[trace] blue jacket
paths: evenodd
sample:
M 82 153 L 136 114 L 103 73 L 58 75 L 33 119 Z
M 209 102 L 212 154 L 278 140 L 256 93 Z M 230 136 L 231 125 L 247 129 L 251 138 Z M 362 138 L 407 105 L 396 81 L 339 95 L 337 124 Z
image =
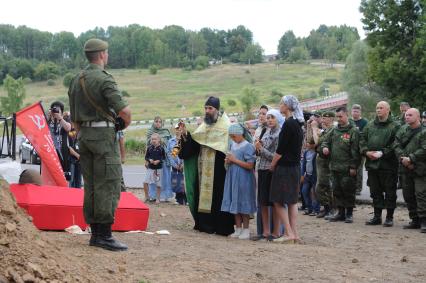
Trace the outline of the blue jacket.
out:
M 317 178 L 316 165 L 316 154 L 314 154 L 312 161 L 313 168 L 312 177 L 314 181 L 315 183 Z M 306 172 L 306 164 L 307 162 L 306 157 L 308 150 L 305 150 L 303 154 L 302 165 L 302 176 L 304 176 Z

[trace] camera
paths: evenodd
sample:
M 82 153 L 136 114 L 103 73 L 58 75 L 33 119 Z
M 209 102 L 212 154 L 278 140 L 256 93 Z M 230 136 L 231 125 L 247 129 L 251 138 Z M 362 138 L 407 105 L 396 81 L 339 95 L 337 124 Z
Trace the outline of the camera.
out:
M 59 108 L 55 106 L 56 107 L 53 107 L 50 109 L 52 113 L 60 113 L 60 109 Z
M 64 172 L 65 179 L 68 181 L 70 181 L 72 177 L 72 176 L 71 172 Z

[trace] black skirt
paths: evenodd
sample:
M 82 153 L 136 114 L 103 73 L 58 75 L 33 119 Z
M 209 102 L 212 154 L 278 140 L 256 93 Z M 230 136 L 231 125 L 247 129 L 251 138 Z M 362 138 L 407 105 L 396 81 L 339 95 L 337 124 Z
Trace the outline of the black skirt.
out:
M 301 173 L 300 170 L 300 166 L 277 166 L 273 174 L 271 183 L 270 196 L 270 201 L 273 202 L 279 203 L 283 205 L 290 204 L 296 204 L 298 201 L 300 185 L 300 177 Z
M 272 206 L 273 204 L 269 201 L 270 195 L 270 191 L 272 176 L 272 171 L 268 170 L 258 170 L 258 203 L 263 206 Z

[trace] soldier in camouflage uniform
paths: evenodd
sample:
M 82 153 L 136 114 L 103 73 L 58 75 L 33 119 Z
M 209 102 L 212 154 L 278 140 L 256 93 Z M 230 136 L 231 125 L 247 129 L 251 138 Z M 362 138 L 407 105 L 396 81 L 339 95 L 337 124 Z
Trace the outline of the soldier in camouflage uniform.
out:
M 110 250 L 126 250 L 127 246 L 112 237 L 111 227 L 114 222 L 114 216 L 118 203 L 120 195 L 122 172 L 118 140 L 116 139 L 115 122 L 115 114 L 122 118 L 125 127 L 129 126 L 131 119 L 131 114 L 129 106 L 123 99 L 114 79 L 104 68 L 108 61 L 108 43 L 98 39 L 90 39 L 84 44 L 84 49 L 89 65 L 78 75 L 72 81 L 68 92 L 72 121 L 78 131 L 78 138 L 80 146 L 81 165 L 84 181 L 84 202 L 83 209 L 86 223 L 91 224 L 92 236 L 88 244 Z
M 411 222 L 403 227 L 406 229 L 416 229 L 421 228 L 421 233 L 426 233 L 426 130 L 421 126 L 420 119 L 420 113 L 416 108 L 411 108 L 405 112 L 405 118 L 406 124 L 397 132 L 394 144 L 394 148 L 396 156 L 400 162 L 402 187 L 404 199 L 407 205 Z
M 312 123 L 313 133 L 313 137 L 316 147 L 317 155 L 316 159 L 317 179 L 317 183 L 315 189 L 319 199 L 320 204 L 324 206 L 324 210 L 320 212 L 317 216 L 317 218 L 325 218 L 327 221 L 332 215 L 331 209 L 333 206 L 333 197 L 331 187 L 330 174 L 329 163 L 329 159 L 322 154 L 320 150 L 320 146 L 323 142 L 328 133 L 330 132 L 333 127 L 333 123 L 335 115 L 335 113 L 331 111 L 327 111 L 322 114 L 321 123 L 321 129 L 314 123 Z
M 344 221 L 347 223 L 353 223 L 353 209 L 355 205 L 356 181 L 357 169 L 360 163 L 361 157 L 359 151 L 359 131 L 353 124 L 349 123 L 347 108 L 341 107 L 336 110 L 336 115 L 338 126 L 333 128 L 327 136 L 321 146 L 321 150 L 324 156 L 329 156 L 330 160 L 330 169 L 331 173 L 332 189 L 338 209 L 338 213 L 329 219 L 333 222 L 338 221 Z
M 388 227 L 393 226 L 393 215 L 396 207 L 397 173 L 398 163 L 392 146 L 395 139 L 396 132 L 399 128 L 399 124 L 394 121 L 390 115 L 390 106 L 386 101 L 380 101 L 376 107 L 376 118 L 368 123 L 361 134 L 360 143 L 360 151 L 362 155 L 366 157 L 365 167 L 368 172 L 368 179 L 367 183 L 370 188 L 370 195 L 373 200 L 374 214 L 373 218 L 367 221 L 365 225 L 382 225 L 382 209 L 387 209 L 387 214 L 383 226 Z

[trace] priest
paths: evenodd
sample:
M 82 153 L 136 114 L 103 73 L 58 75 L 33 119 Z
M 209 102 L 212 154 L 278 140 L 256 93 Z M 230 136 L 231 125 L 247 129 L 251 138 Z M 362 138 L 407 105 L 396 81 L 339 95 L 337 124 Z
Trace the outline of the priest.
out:
M 206 233 L 222 235 L 226 236 L 234 232 L 234 218 L 232 214 L 220 211 L 223 196 L 225 176 L 226 172 L 224 160 L 229 147 L 228 130 L 230 123 L 228 118 L 225 113 L 221 114 L 220 110 L 220 100 L 216 97 L 210 96 L 205 103 L 204 109 L 205 113 L 204 120 L 193 133 L 187 132 L 184 124 L 180 123 L 180 150 L 179 157 L 184 160 L 185 189 L 190 210 L 194 219 L 195 223 L 194 229 Z

